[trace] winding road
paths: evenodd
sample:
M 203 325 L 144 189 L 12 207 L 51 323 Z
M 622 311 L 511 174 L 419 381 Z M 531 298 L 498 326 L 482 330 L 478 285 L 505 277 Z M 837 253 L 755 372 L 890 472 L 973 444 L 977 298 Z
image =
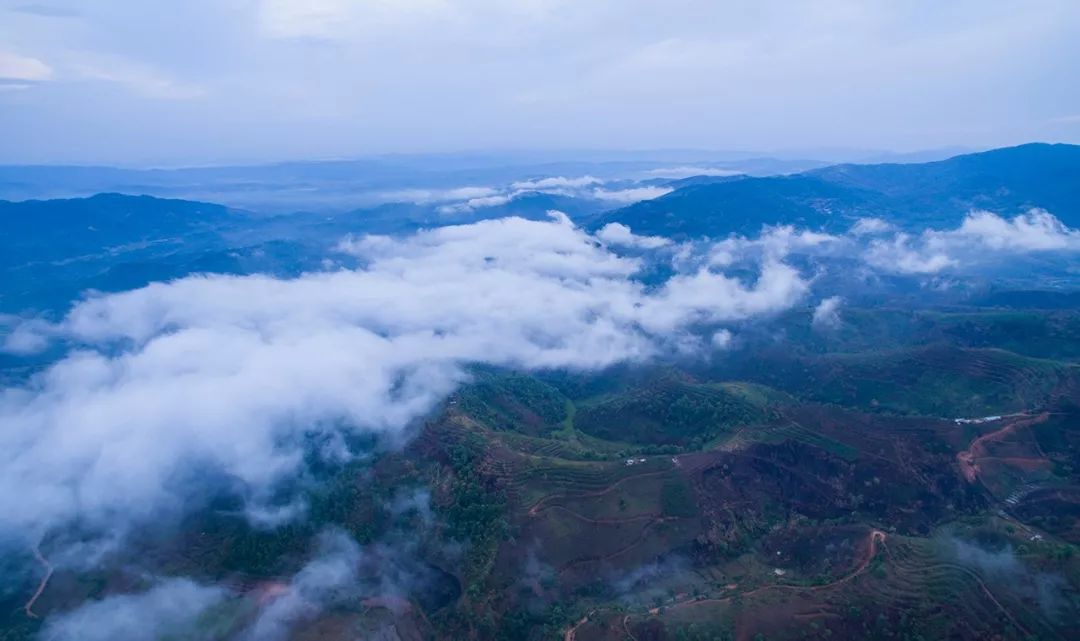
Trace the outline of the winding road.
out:
M 33 551 L 35 558 L 45 569 L 45 573 L 40 582 L 36 590 L 24 606 L 24 610 L 28 617 L 36 619 L 40 617 L 33 612 L 33 607 L 44 591 L 54 571 L 54 567 L 44 557 L 41 553 L 39 547 L 35 547 Z

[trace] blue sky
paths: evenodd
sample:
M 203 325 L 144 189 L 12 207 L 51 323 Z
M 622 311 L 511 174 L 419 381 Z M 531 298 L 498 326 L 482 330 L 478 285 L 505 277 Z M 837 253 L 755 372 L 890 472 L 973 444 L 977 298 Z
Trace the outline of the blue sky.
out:
M 947 146 L 988 147 L 1033 140 L 1080 142 L 1080 4 L 1072 0 L 900 2 L 822 0 L 815 2 L 745 2 L 606 0 L 190 0 L 183 2 L 118 0 L 0 0 L 0 162 L 59 162 L 139 164 L 194 164 L 484 149 L 635 149 L 668 148 L 791 150 L 830 147 L 907 150 Z

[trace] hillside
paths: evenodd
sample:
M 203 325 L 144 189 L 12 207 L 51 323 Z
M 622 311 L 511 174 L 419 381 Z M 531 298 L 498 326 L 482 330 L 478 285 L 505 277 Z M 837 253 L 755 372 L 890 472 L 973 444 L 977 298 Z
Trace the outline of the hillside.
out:
M 786 177 L 766 177 L 690 184 L 662 197 L 605 213 L 594 223 L 598 227 L 611 222 L 622 222 L 641 234 L 692 237 L 756 233 L 762 225 L 791 224 L 842 232 L 860 217 L 875 216 L 910 229 L 955 227 L 971 209 L 985 209 L 1004 215 L 1014 215 L 1036 206 L 1046 209 L 1070 226 L 1080 225 L 1080 146 L 1037 143 L 954 157 L 943 161 L 913 164 L 837 165 Z
M 151 242 L 219 227 L 235 218 L 235 214 L 224 206 L 199 202 L 108 193 L 86 198 L 54 200 L 0 201 L 0 254 L 5 265 L 27 260 L 42 261 L 100 251 L 111 247 L 139 242 Z
M 250 213 L 210 203 L 109 193 L 86 198 L 56 200 L 0 201 L 0 312 L 11 313 L 62 309 L 84 290 L 116 291 L 145 285 L 156 280 L 168 280 L 196 272 L 245 273 L 254 271 L 295 272 L 304 261 L 316 259 L 296 247 L 295 224 L 287 234 L 270 227 L 271 220 L 255 218 Z

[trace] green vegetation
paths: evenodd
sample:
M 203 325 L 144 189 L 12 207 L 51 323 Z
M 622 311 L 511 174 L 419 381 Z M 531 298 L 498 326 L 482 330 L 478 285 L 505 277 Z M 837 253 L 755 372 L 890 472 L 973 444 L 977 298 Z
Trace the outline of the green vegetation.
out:
M 698 513 L 697 504 L 691 489 L 687 483 L 681 479 L 673 479 L 663 483 L 661 495 L 661 500 L 664 514 L 671 516 L 684 518 L 693 516 Z
M 401 639 L 560 640 L 575 625 L 575 641 L 633 638 L 661 641 L 745 638 L 832 639 L 1064 639 L 1061 623 L 1080 616 L 1074 585 L 1080 585 L 1080 412 L 1080 378 L 1074 364 L 1019 355 L 1053 352 L 1049 336 L 1067 337 L 1072 317 L 1034 322 L 1027 312 L 936 311 L 912 314 L 854 310 L 844 319 L 874 337 L 807 338 L 798 349 L 733 352 L 709 368 L 618 369 L 598 374 L 526 373 L 481 367 L 403 450 L 368 441 L 353 444 L 360 456 L 344 465 L 310 461 L 317 477 L 299 489 L 309 518 L 272 529 L 253 528 L 241 515 L 234 497 L 192 517 L 158 570 L 220 581 L 270 581 L 296 572 L 308 560 L 318 532 L 337 527 L 371 549 L 406 539 L 415 555 L 439 570 L 438 584 L 418 582 L 401 611 L 351 604 L 325 614 L 336 625 L 367 634 L 393 624 Z M 227 603 L 205 626 L 226 636 L 258 606 L 246 597 Z M 31 639 L 41 624 L 27 619 L 13 597 L 2 641 Z M 1006 577 L 958 552 L 949 537 L 964 538 L 1013 573 Z M 927 417 L 971 417 L 1044 408 L 1054 410 L 987 423 L 959 424 Z M 114 590 L 114 576 L 84 576 L 79 599 Z M 956 460 L 979 439 L 977 478 L 965 480 Z M 406 511 L 395 503 L 401 495 L 430 496 L 430 512 Z M 1058 620 L 1039 609 L 1040 588 L 1062 604 Z M 919 346 L 914 337 L 934 335 L 945 342 Z M 1021 331 L 1031 331 L 1034 342 L 1025 349 Z
M 762 422 L 767 417 L 760 406 L 721 386 L 695 383 L 673 377 L 665 377 L 621 393 L 580 404 L 575 421 L 577 429 L 603 439 L 655 445 L 673 445 L 690 449 L 699 449 L 706 443 L 732 428 Z
M 1045 405 L 1058 387 L 1074 383 L 1080 374 L 1076 368 L 1062 363 L 1025 357 L 998 349 L 976 349 L 937 346 L 880 352 L 817 355 L 781 353 L 776 351 L 755 353 L 754 358 L 728 365 L 728 369 L 807 400 L 857 407 L 868 410 L 951 418 L 1010 413 Z
M 448 523 L 446 532 L 452 539 L 468 543 L 463 575 L 470 596 L 479 596 L 482 591 L 482 583 L 491 569 L 499 543 L 503 541 L 509 532 L 509 525 L 505 519 L 506 495 L 492 483 L 492 479 L 484 474 L 480 465 L 483 455 L 482 445 L 475 442 L 461 443 L 450 451 L 450 464 L 454 475 L 449 495 L 449 501 L 438 510 Z
M 476 367 L 474 374 L 475 380 L 457 395 L 456 400 L 459 409 L 474 419 L 494 429 L 519 432 L 535 435 L 543 435 L 561 427 L 565 429 L 572 404 L 555 388 L 531 376 Z

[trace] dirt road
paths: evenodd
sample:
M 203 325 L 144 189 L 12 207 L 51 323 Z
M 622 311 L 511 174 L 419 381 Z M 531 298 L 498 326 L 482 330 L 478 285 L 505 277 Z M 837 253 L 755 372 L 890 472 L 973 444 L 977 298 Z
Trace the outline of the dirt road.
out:
M 988 458 L 987 446 L 991 443 L 1003 440 L 1020 428 L 1027 427 L 1043 422 L 1050 416 L 1047 412 L 1034 416 L 1023 414 L 1017 416 L 995 431 L 984 434 L 973 440 L 967 449 L 957 454 L 957 460 L 962 474 L 969 483 L 973 483 L 977 480 L 980 471 L 979 464 L 980 459 Z
M 45 569 L 45 573 L 34 593 L 24 606 L 24 610 L 28 617 L 33 618 L 40 618 L 33 611 L 33 607 L 44 591 L 54 571 L 54 567 L 44 557 L 41 553 L 39 548 L 35 546 L 33 553 L 36 559 Z

